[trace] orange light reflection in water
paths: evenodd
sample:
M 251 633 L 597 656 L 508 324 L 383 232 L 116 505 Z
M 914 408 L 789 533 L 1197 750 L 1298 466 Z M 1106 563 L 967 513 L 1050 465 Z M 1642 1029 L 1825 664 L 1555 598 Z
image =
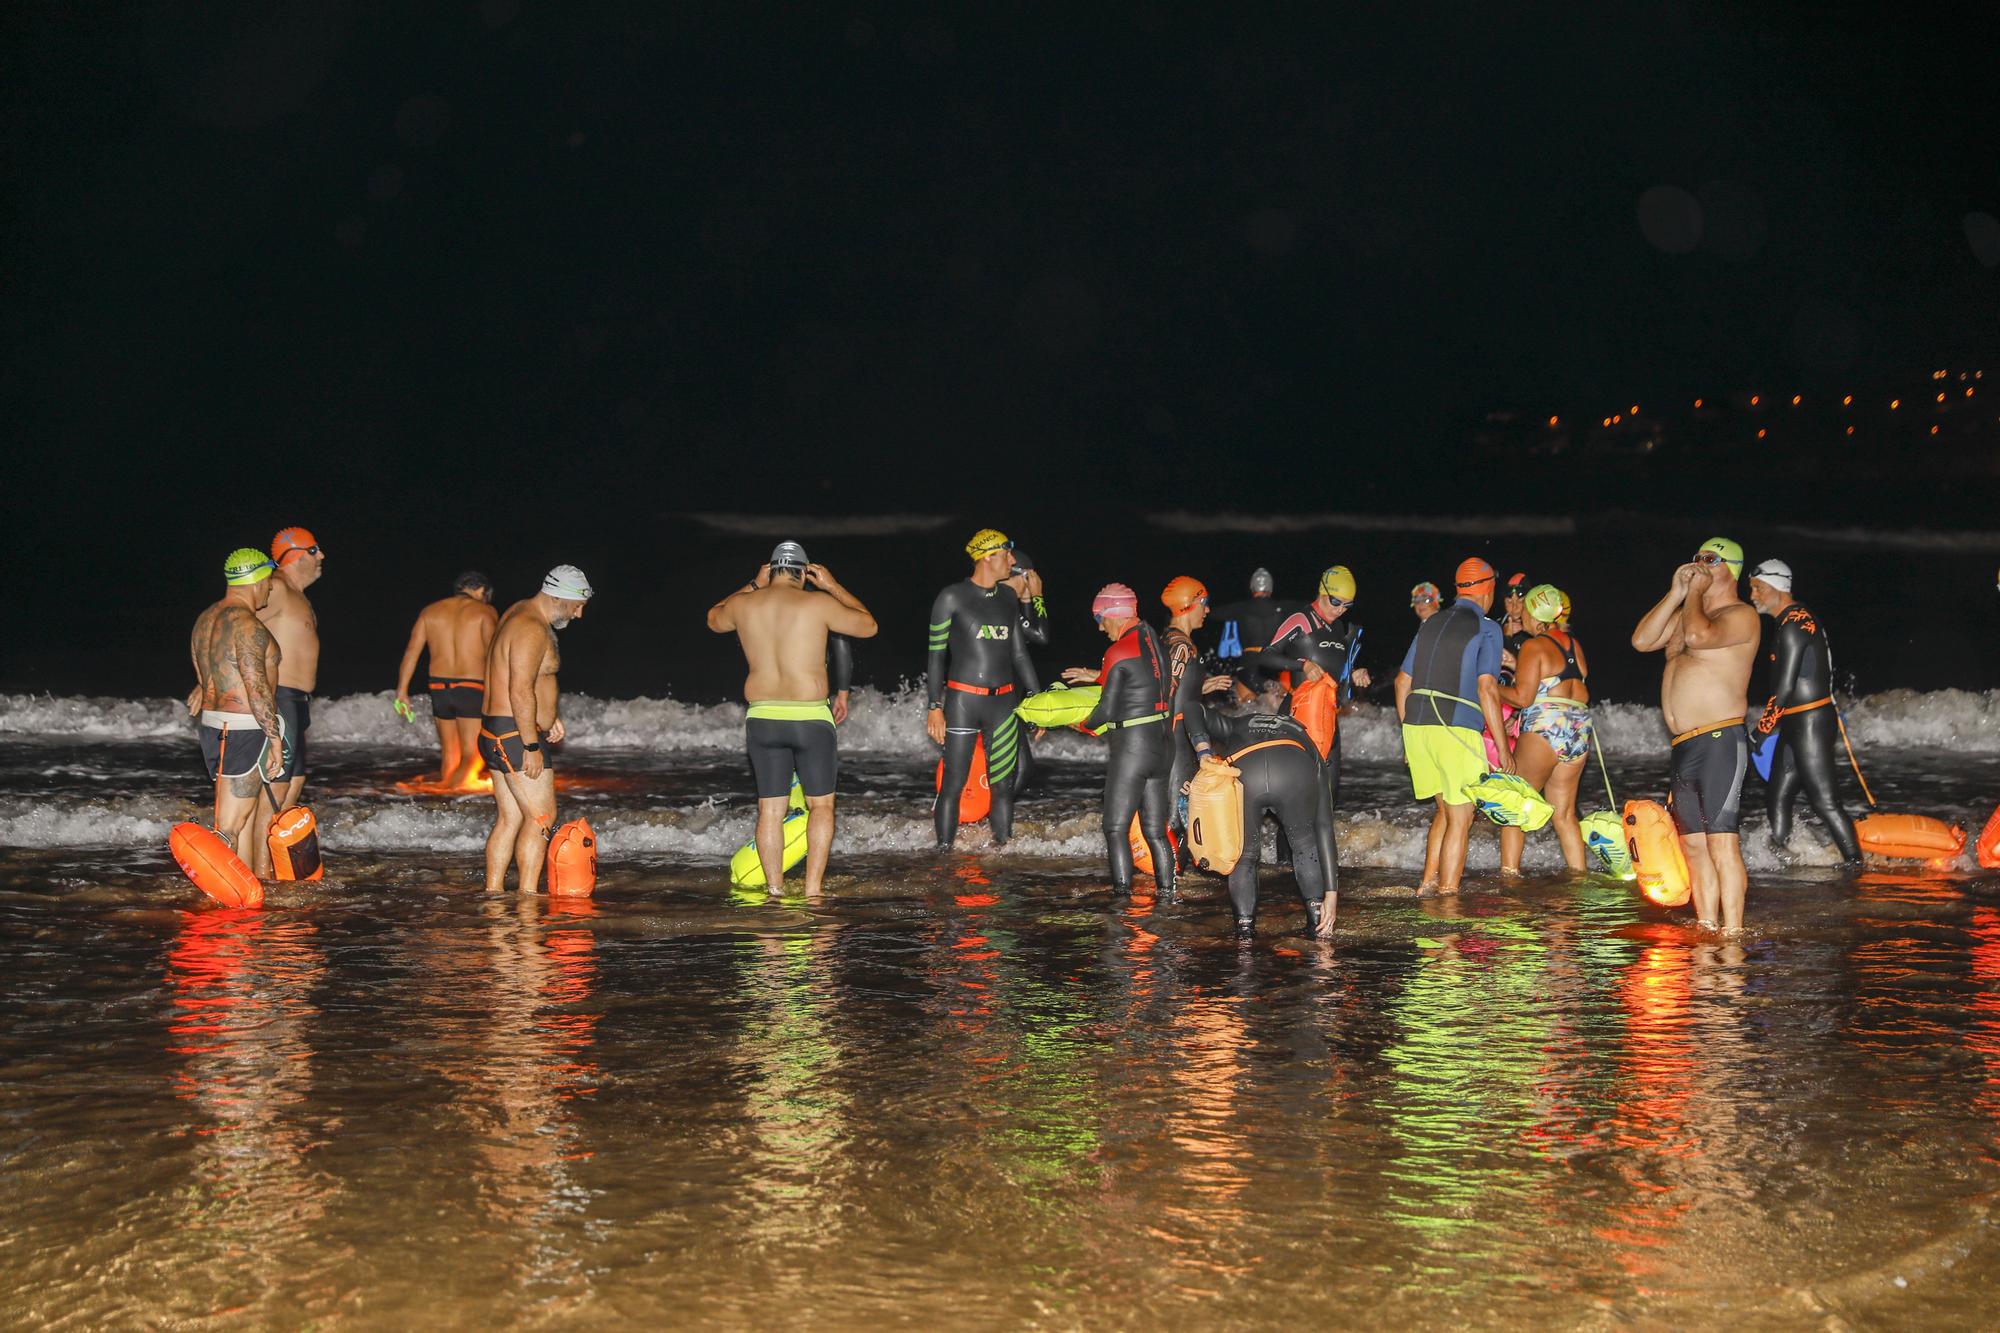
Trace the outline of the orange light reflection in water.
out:
M 1615 1110 L 1610 1133 L 1616 1145 L 1632 1154 L 1614 1157 L 1633 1196 L 1614 1210 L 1611 1224 L 1596 1229 L 1595 1234 L 1613 1247 L 1620 1264 L 1636 1281 L 1659 1280 L 1672 1276 L 1661 1253 L 1695 1200 L 1683 1186 L 1643 1170 L 1650 1158 L 1685 1158 L 1700 1153 L 1687 1122 L 1688 1101 L 1694 1092 L 1697 1057 L 1690 1019 L 1692 955 L 1686 947 L 1652 943 L 1625 970 L 1619 982 L 1619 999 L 1626 1016 L 1623 1098 Z

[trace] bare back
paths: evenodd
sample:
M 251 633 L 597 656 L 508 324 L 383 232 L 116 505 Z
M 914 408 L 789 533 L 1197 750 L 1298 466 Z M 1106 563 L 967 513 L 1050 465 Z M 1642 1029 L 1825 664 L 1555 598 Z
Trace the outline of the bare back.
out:
M 452 679 L 483 679 L 487 673 L 487 657 L 499 620 L 499 613 L 491 605 L 471 596 L 456 594 L 429 604 L 420 614 L 419 622 L 429 656 L 429 674 L 434 677 Z
M 743 693 L 747 702 L 824 700 L 828 694 L 826 664 L 828 617 L 839 608 L 833 596 L 776 581 L 768 586 L 739 594 L 730 600 L 735 626 L 749 669 Z
M 197 708 L 240 713 L 254 713 L 253 696 L 267 703 L 281 668 L 281 650 L 272 635 L 251 609 L 227 597 L 206 609 L 197 619 L 191 637 L 191 652 L 197 673 L 199 692 Z
M 1747 687 L 1759 641 L 1756 612 L 1748 605 L 1734 599 L 1706 609 L 1717 627 L 1747 638 L 1743 641 L 1705 649 L 1693 648 L 1687 643 L 1686 609 L 1676 612 L 1673 629 L 1664 650 L 1666 659 L 1662 687 L 1662 712 L 1670 732 L 1676 733 L 1714 723 L 1741 719 L 1747 711 Z
M 488 650 L 484 669 L 486 708 L 493 715 L 513 716 L 517 724 L 538 733 L 547 729 L 556 717 L 558 690 L 556 674 L 560 666 L 560 654 L 553 628 L 538 612 L 534 598 L 515 603 L 499 621 Z M 533 710 L 529 716 L 522 716 L 522 704 Z
M 277 684 L 310 693 L 315 688 L 320 647 L 316 615 L 306 595 L 293 588 L 281 577 L 273 576 L 270 600 L 260 618 L 283 652 Z

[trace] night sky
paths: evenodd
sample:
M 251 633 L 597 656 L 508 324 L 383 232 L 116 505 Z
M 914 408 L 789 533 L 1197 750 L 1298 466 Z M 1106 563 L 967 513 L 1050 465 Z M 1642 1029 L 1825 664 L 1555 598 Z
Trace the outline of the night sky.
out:
M 74 542 L 118 552 L 102 596 L 197 605 L 224 550 L 300 520 L 455 567 L 465 547 L 567 534 L 635 545 L 678 510 L 978 510 L 994 494 L 1050 510 L 1121 503 L 1329 509 L 1358 476 L 1417 510 L 1480 414 L 1499 405 L 1594 414 L 1630 397 L 1887 377 L 2000 348 L 2000 198 L 1988 10 L 1850 16 L 1739 4 L 1500 6 L 1303 6 L 1242 18 L 1225 6 L 940 7 L 484 3 L 362 6 L 265 0 L 253 5 L 9 6 L 4 21 L 0 406 L 14 459 L 0 541 L 16 574 L 52 586 L 79 577 Z

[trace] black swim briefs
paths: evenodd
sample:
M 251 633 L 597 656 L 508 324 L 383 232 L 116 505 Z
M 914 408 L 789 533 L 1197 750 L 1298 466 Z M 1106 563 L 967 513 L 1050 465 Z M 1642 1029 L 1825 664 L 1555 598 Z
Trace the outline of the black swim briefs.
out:
M 311 726 L 310 693 L 292 687 L 278 686 L 275 691 L 275 703 L 287 742 L 287 751 L 284 769 L 274 781 L 285 782 L 305 775 L 308 732 Z
M 1673 746 L 1668 804 L 1680 834 L 1733 834 L 1739 831 L 1741 789 L 1750 758 L 1745 728 L 1737 724 L 1707 729 Z
M 835 725 L 825 704 L 751 703 L 745 726 L 746 748 L 759 799 L 781 798 L 788 796 L 795 773 L 805 796 L 818 797 L 834 794 L 838 762 Z
M 486 715 L 481 718 L 481 728 L 478 740 L 478 752 L 490 773 L 519 773 L 527 755 L 515 718 L 510 715 Z M 544 740 L 542 754 L 545 774 L 553 771 L 552 757 Z
M 453 720 L 461 718 L 482 718 L 484 709 L 484 680 L 432 677 L 429 684 L 432 713 L 435 720 Z
M 199 744 L 210 779 L 243 777 L 257 772 L 266 755 L 269 740 L 252 715 L 204 710 L 199 730 Z

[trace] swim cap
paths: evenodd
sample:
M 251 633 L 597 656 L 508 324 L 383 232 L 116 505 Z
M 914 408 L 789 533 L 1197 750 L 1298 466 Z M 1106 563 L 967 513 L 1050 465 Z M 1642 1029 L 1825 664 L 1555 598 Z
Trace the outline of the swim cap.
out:
M 468 570 L 460 575 L 454 583 L 454 591 L 466 592 L 492 589 L 492 584 L 482 572 Z
M 1249 591 L 1254 595 L 1268 596 L 1274 592 L 1274 582 L 1273 577 L 1267 569 L 1260 567 L 1253 571 L 1249 584 Z
M 1711 552 L 1720 556 L 1723 564 L 1728 567 L 1733 577 L 1741 577 L 1743 562 L 1743 551 L 1738 543 L 1725 537 L 1715 537 L 1704 543 L 1697 551 L 1697 555 Z
M 1539 621 L 1549 624 L 1559 624 L 1563 611 L 1563 599 L 1560 590 L 1549 584 L 1540 584 L 1528 591 L 1524 599 L 1524 609 L 1528 615 Z
M 1789 594 L 1793 587 L 1793 572 L 1786 562 L 1776 559 L 1767 559 L 1754 569 L 1750 576 L 1754 580 L 1758 580 L 1779 591 Z
M 1413 586 L 1411 590 L 1411 605 L 1426 598 L 1435 601 L 1441 601 L 1441 593 L 1437 586 L 1433 583 L 1426 581 Z
M 792 541 L 785 541 L 777 545 L 772 552 L 768 562 L 774 571 L 803 572 L 810 562 L 802 545 Z
M 223 567 L 226 583 L 230 586 L 250 586 L 270 578 L 276 566 L 262 551 L 248 547 L 235 550 L 226 557 Z
M 302 527 L 295 526 L 286 528 L 277 533 L 271 544 L 271 558 L 281 567 L 294 556 L 304 554 L 319 544 L 310 531 Z
M 1355 599 L 1356 585 L 1352 572 L 1345 566 L 1335 565 L 1327 569 L 1321 574 L 1318 584 L 1318 595 L 1331 597 L 1340 601 L 1350 603 Z
M 1199 601 L 1206 601 L 1209 592 L 1200 581 L 1189 576 L 1181 575 L 1171 580 L 1161 594 L 1161 602 L 1173 613 L 1185 612 Z
M 1506 596 L 1523 596 L 1531 586 L 1529 576 L 1524 572 L 1516 572 L 1510 576 L 1506 583 Z
M 1013 543 L 1004 533 L 996 529 L 986 528 L 978 531 L 965 546 L 966 553 L 975 561 L 980 560 L 996 551 L 1012 549 Z
M 1012 563 L 1008 577 L 1013 577 L 1033 571 L 1035 567 L 1031 557 L 1025 552 L 1015 549 L 1012 553 Z
M 1107 617 L 1136 618 L 1138 613 L 1138 601 L 1136 592 L 1126 584 L 1113 582 L 1102 587 L 1092 600 L 1091 609 L 1093 617 L 1100 621 Z
M 1467 557 L 1457 568 L 1455 575 L 1455 587 L 1461 591 L 1472 591 L 1493 583 L 1497 577 L 1493 567 L 1484 559 L 1477 557 Z
M 542 592 L 558 599 L 586 601 L 593 596 L 593 591 L 582 571 L 575 566 L 566 564 L 553 567 L 546 576 L 541 587 Z

